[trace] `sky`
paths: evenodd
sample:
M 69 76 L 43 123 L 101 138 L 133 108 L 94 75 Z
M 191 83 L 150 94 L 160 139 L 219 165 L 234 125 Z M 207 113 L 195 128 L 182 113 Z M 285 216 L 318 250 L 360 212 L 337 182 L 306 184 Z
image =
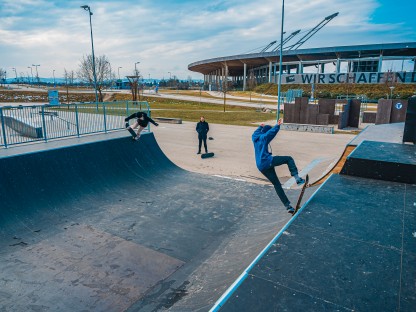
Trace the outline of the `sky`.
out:
M 91 53 L 91 44 L 88 12 L 79 7 L 88 4 L 93 12 L 92 22 L 95 56 L 106 55 L 114 71 L 122 77 L 133 73 L 135 64 L 145 78 L 166 79 L 173 76 L 183 79 L 202 79 L 202 75 L 188 70 L 188 65 L 193 62 L 217 57 L 235 55 L 258 51 L 272 41 L 280 38 L 282 0 L 226 0 L 196 1 L 186 0 L 121 0 L 85 1 L 67 0 L 63 1 L 45 0 L 0 0 L 0 68 L 6 69 L 8 77 L 15 75 L 12 68 L 16 68 L 18 76 L 30 74 L 30 65 L 37 64 L 40 77 L 52 77 L 55 69 L 55 77 L 63 77 L 64 69 L 77 71 L 82 57 Z M 339 12 L 339 16 L 329 23 L 305 44 L 301 48 L 332 47 L 346 45 L 409 42 L 416 42 L 416 20 L 414 16 L 416 5 L 414 0 L 285 0 L 284 28 L 287 33 L 297 30 L 308 31 L 331 13 Z

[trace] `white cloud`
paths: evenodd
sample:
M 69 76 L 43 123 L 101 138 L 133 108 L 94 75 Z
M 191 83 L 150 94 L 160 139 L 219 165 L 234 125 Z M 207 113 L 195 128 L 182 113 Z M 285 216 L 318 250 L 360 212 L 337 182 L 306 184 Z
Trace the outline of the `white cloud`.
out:
M 134 63 L 140 61 L 139 67 L 144 75 L 161 78 L 171 71 L 181 78 L 185 78 L 190 75 L 196 78 L 201 76 L 187 71 L 188 64 L 195 61 L 222 56 L 241 54 L 257 47 L 261 47 L 278 38 L 280 30 L 281 6 L 280 1 L 268 0 L 260 2 L 242 0 L 201 2 L 202 1 L 126 1 L 89 1 L 93 14 L 92 18 L 95 50 L 97 55 L 106 54 L 114 68 L 122 67 L 119 74 L 124 75 L 130 74 L 134 68 Z M 42 76 L 51 76 L 52 69 L 56 69 L 56 75 L 62 75 L 64 67 L 68 69 L 77 69 L 79 61 L 84 54 L 89 54 L 91 50 L 88 13 L 80 9 L 81 1 L 3 0 L 0 9 L 0 67 L 25 67 L 33 62 L 42 64 L 39 70 Z M 415 34 L 400 24 L 386 21 L 382 24 L 374 24 L 372 17 L 374 10 L 381 4 L 375 0 L 317 0 L 311 1 L 294 0 L 286 1 L 285 14 L 285 28 L 288 34 L 300 28 L 305 31 L 314 26 L 325 17 L 335 12 L 341 13 L 303 46 L 312 47 L 407 41 L 408 37 L 415 41 Z

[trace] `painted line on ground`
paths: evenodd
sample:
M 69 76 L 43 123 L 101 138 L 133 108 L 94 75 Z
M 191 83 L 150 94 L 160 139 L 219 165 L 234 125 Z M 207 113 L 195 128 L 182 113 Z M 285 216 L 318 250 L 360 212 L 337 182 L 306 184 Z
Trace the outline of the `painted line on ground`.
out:
M 233 178 L 228 176 L 218 175 L 214 175 L 212 176 L 216 177 L 232 180 L 244 182 L 248 182 L 246 180 L 237 178 Z

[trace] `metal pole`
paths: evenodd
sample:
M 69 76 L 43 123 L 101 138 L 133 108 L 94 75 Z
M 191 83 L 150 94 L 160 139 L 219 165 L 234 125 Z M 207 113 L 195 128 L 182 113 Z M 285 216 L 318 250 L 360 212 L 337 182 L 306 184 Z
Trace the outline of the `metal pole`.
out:
M 36 69 L 36 73 L 37 83 L 39 86 L 40 79 L 39 81 L 38 69 L 37 69 L 39 65 L 32 64 L 33 67 L 34 65 Z
M 120 81 L 120 76 L 119 69 L 123 67 L 118 67 L 118 78 Z
M 29 67 L 27 67 L 31 69 L 31 81 L 30 85 L 34 84 L 33 83 L 33 71 L 31 66 Z
M 47 142 L 47 136 L 46 125 L 44 113 L 44 106 L 42 106 L 41 110 L 42 116 L 43 132 L 43 134 L 45 142 Z
M 3 110 L 0 106 L 0 115 L 2 130 L 4 144 L 5 148 L 9 147 L 7 145 L 7 139 L 5 127 L 4 115 L 3 114 Z
M 78 114 L 78 107 L 75 103 L 75 109 L 76 125 L 77 133 L 77 137 L 80 137 L 79 121 Z
M 106 118 L 106 114 L 105 103 L 102 103 L 103 107 L 103 112 L 104 126 L 104 130 L 106 134 L 107 132 L 107 126 L 106 122 L 107 124 Z
M 283 33 L 284 25 L 284 0 L 282 0 L 282 12 L 281 31 L 280 49 L 279 53 L 280 57 L 279 62 L 279 72 L 278 91 L 278 99 L 277 116 L 277 120 L 279 120 L 280 116 L 281 93 L 281 89 L 282 69 L 282 59 L 283 41 L 283 37 L 284 31 Z
M 93 70 L 94 82 L 95 96 L 95 100 L 97 104 L 98 102 L 97 85 L 96 71 L 95 62 L 95 57 L 94 50 L 93 39 L 92 22 L 91 17 L 93 14 L 91 11 L 90 7 L 88 5 L 84 5 L 80 7 L 89 12 L 90 30 L 91 41 L 92 49 L 92 56 Z M 98 109 L 98 104 L 97 105 L 97 111 Z
M 96 71 L 95 62 L 95 58 L 93 40 L 92 22 L 91 20 L 92 12 L 90 11 L 90 7 L 88 7 L 90 23 L 91 42 L 92 46 L 92 50 L 93 66 L 94 84 L 95 92 L 95 96 L 96 102 L 98 102 L 97 85 Z

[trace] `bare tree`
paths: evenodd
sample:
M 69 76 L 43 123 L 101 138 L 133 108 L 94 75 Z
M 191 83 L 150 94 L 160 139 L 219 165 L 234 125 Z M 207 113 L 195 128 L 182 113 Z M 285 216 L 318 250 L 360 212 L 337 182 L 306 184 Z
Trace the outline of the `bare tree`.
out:
M 0 82 L 1 84 L 5 84 L 6 80 L 6 70 L 2 68 L 0 68 Z
M 68 71 L 64 68 L 64 76 L 66 88 L 67 98 L 67 104 L 69 104 L 69 86 L 72 85 L 73 85 L 74 77 L 74 70 Z
M 132 101 L 140 101 L 139 83 L 139 79 L 141 78 L 139 70 L 135 69 L 132 76 L 127 76 L 127 78 L 129 81 L 132 94 Z
M 99 101 L 102 102 L 103 100 L 103 96 L 102 91 L 113 84 L 115 77 L 115 75 L 112 70 L 111 65 L 108 59 L 105 55 L 95 57 L 96 80 L 97 80 L 96 84 L 97 91 L 99 94 Z M 77 71 L 77 75 L 80 80 L 85 82 L 90 85 L 94 86 L 93 62 L 92 55 L 84 56 L 79 65 L 79 70 Z
M 227 64 L 225 63 L 222 68 L 221 84 L 223 95 L 224 103 L 223 107 L 223 111 L 225 112 L 226 102 L 226 95 L 231 88 L 232 84 L 232 82 L 228 80 L 229 75 L 228 68 Z

